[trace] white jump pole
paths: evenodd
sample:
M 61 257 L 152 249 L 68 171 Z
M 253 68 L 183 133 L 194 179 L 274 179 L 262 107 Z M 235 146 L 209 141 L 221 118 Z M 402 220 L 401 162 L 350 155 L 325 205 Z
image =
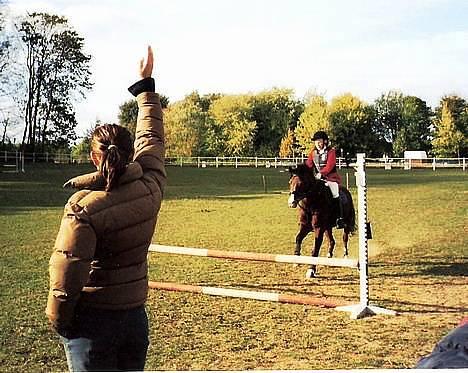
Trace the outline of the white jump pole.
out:
M 353 305 L 337 307 L 336 309 L 342 311 L 351 312 L 350 319 L 357 319 L 378 314 L 396 315 L 395 311 L 369 304 L 369 292 L 368 269 L 368 251 L 367 198 L 367 192 L 365 168 L 365 154 L 360 152 L 357 156 L 357 170 L 355 174 L 358 193 L 358 220 L 359 242 L 359 262 L 360 284 L 360 303 Z
M 192 293 L 236 298 L 240 298 L 294 304 L 313 305 L 328 308 L 337 308 L 337 302 L 321 297 L 318 298 L 305 295 L 299 295 L 283 294 L 274 292 L 252 291 L 214 287 L 210 287 L 195 285 L 191 285 L 167 282 L 159 282 L 149 281 L 148 284 L 149 288 L 161 290 L 181 292 L 188 292 Z
M 319 265 L 354 268 L 359 268 L 358 260 L 352 259 L 330 258 L 306 256 L 287 255 L 260 253 L 235 251 L 229 251 L 205 249 L 151 244 L 149 247 L 149 251 L 162 253 L 173 254 L 208 257 L 223 259 L 243 260 L 252 261 L 273 262 L 295 264 Z

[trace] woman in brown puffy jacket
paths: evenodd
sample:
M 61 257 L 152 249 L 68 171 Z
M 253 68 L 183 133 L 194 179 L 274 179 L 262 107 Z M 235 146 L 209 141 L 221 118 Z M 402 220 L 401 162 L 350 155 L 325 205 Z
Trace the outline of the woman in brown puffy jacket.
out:
M 92 137 L 91 158 L 98 171 L 77 177 L 64 184 L 79 189 L 67 202 L 52 256 L 49 263 L 50 287 L 46 313 L 53 327 L 59 335 L 64 346 L 70 371 L 92 371 L 143 370 L 148 346 L 148 321 L 144 306 L 147 296 L 148 285 L 147 272 L 147 254 L 154 232 L 166 178 L 164 166 L 164 135 L 161 106 L 152 76 L 153 60 L 152 50 L 148 46 L 148 57 L 140 62 L 140 75 L 142 79 L 130 87 L 129 91 L 137 98 L 139 110 L 134 145 L 128 130 L 118 125 L 104 125 L 96 128 Z

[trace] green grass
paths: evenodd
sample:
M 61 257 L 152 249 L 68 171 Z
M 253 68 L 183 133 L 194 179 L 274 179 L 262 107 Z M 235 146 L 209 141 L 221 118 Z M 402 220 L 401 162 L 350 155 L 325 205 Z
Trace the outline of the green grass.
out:
M 398 311 L 397 317 L 379 316 L 357 321 L 350 320 L 348 314 L 318 307 L 274 303 L 152 290 L 147 304 L 151 325 L 151 343 L 146 368 L 152 370 L 325 369 L 412 368 L 420 357 L 430 352 L 437 341 L 457 324 L 460 318 L 468 312 L 466 297 L 468 291 L 467 174 L 459 170 L 390 170 L 368 170 L 369 219 L 372 223 L 374 238 L 370 243 L 370 302 Z M 0 253 L 1 257 L 0 298 L 0 363 L 3 371 L 54 371 L 66 369 L 65 356 L 56 336 L 48 327 L 44 312 L 48 286 L 47 266 L 65 201 L 71 192 L 60 187 L 69 177 L 91 170 L 89 166 L 46 166 L 37 164 L 27 168 L 27 174 L 0 174 Z M 288 174 L 279 169 L 197 169 L 172 167 L 168 169 L 169 180 L 153 242 L 169 245 L 274 253 L 292 254 L 297 227 L 296 210 L 286 208 Z M 150 279 L 157 281 L 165 281 L 323 296 L 354 303 L 359 299 L 358 275 L 356 271 L 331 267 L 320 267 L 318 280 L 304 279 L 305 268 L 283 264 L 244 262 L 151 253 L 150 258 Z M 351 257 L 357 257 L 357 235 L 351 238 Z M 313 240 L 310 236 L 304 241 L 303 254 L 309 254 Z M 336 256 L 342 256 L 342 246 L 337 238 Z M 267 179 L 267 194 L 264 190 L 262 174 Z M 353 172 L 349 171 L 350 181 L 354 182 Z

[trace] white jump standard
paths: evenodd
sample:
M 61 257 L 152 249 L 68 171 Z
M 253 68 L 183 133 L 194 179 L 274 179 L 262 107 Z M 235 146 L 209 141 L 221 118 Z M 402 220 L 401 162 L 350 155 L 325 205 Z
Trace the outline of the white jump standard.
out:
M 357 156 L 357 170 L 355 174 L 358 193 L 358 221 L 359 243 L 359 262 L 360 284 L 360 303 L 353 305 L 337 307 L 336 309 L 340 311 L 346 311 L 351 313 L 350 318 L 357 319 L 378 314 L 396 315 L 395 311 L 369 304 L 369 292 L 368 269 L 368 234 L 367 195 L 367 190 L 365 168 L 365 154 L 360 152 Z

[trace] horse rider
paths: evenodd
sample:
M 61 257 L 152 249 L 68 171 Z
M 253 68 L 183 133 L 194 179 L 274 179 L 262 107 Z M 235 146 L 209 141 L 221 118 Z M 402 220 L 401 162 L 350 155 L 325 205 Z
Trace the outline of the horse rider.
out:
M 315 168 L 316 174 L 315 176 L 317 180 L 326 180 L 326 185 L 330 188 L 333 198 L 333 207 L 338 213 L 336 224 L 337 229 L 344 229 L 343 208 L 341 200 L 339 196 L 339 187 L 341 180 L 341 178 L 337 171 L 336 164 L 336 150 L 329 145 L 329 138 L 326 132 L 322 131 L 317 131 L 312 138 L 314 142 L 314 147 L 311 151 L 305 163 L 309 168 Z

